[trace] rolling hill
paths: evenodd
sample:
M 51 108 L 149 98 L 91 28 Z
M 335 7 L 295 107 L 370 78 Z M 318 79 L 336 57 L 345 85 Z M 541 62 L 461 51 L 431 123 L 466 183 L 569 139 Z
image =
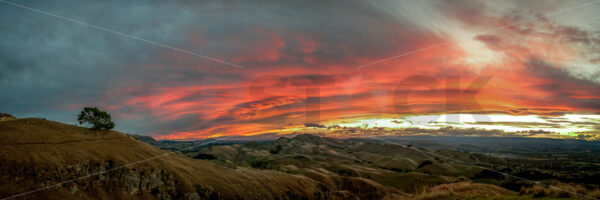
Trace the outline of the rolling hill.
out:
M 186 142 L 158 141 L 146 136 L 130 135 L 113 131 L 95 131 L 85 128 L 36 118 L 22 119 L 6 118 L 0 124 L 0 182 L 0 197 L 4 199 L 424 199 L 527 199 L 548 196 L 552 197 L 573 198 L 572 194 L 533 185 L 472 166 L 460 164 L 445 158 L 449 158 L 501 170 L 509 164 L 524 166 L 513 172 L 526 177 L 539 177 L 548 184 L 554 184 L 571 191 L 594 196 L 599 194 L 593 181 L 588 184 L 578 184 L 579 179 L 561 179 L 561 171 L 555 172 L 537 165 L 535 160 L 506 158 L 454 150 L 414 147 L 386 143 L 365 139 L 336 139 L 304 134 L 260 142 L 242 141 L 237 142 L 212 140 Z M 560 179 L 571 183 L 552 182 Z
M 216 164 L 231 167 L 247 167 L 284 172 L 290 174 L 301 175 L 328 182 L 330 177 L 340 177 L 368 179 L 385 187 L 387 191 L 396 191 L 412 198 L 430 198 L 426 194 L 434 193 L 439 194 L 440 192 L 448 196 L 454 195 L 454 198 L 471 198 L 514 194 L 515 193 L 491 184 L 473 184 L 469 178 L 481 173 L 481 169 L 444 161 L 440 158 L 427 153 L 427 149 L 415 149 L 398 145 L 361 141 L 350 139 L 343 140 L 304 134 L 289 138 L 284 137 L 268 142 L 253 142 L 241 144 L 225 145 L 214 145 L 196 152 L 186 152 L 187 155 L 194 158 L 208 160 Z M 453 151 L 440 151 L 436 153 L 476 162 L 477 158 L 468 153 Z M 460 190 L 452 190 L 460 187 Z M 467 191 L 478 191 L 479 193 Z M 435 198 L 443 197 L 440 195 Z
M 20 119 L 0 122 L 0 161 L 0 197 L 20 199 L 359 199 L 400 199 L 408 197 L 398 191 L 390 190 L 375 182 L 357 177 L 326 176 L 321 179 L 269 170 L 262 170 L 244 167 L 229 168 L 168 151 L 164 151 L 139 141 L 129 135 L 113 131 L 92 131 L 85 128 L 39 119 Z

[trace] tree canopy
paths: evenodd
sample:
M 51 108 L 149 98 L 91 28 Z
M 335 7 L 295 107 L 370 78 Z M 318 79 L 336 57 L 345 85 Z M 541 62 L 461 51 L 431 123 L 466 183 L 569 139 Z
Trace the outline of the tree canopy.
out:
M 91 129 L 96 130 L 109 130 L 113 128 L 114 128 L 115 124 L 111 120 L 111 115 L 106 112 L 99 109 L 95 107 L 85 107 L 78 116 L 78 120 L 79 124 L 82 124 L 87 123 L 92 125 Z

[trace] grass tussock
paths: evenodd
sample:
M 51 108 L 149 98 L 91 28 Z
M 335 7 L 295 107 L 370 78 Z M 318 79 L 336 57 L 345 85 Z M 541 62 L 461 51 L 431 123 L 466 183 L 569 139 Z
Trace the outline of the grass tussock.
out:
M 453 183 L 438 185 L 424 190 L 416 195 L 416 199 L 423 200 L 455 199 L 468 199 L 480 197 L 494 197 L 499 196 L 510 195 L 514 193 L 514 192 L 493 185 L 477 183 L 469 182 L 456 182 L 458 183 Z
M 549 184 L 554 187 L 549 187 L 537 184 L 530 187 L 523 187 L 520 191 L 519 195 L 529 195 L 535 198 L 580 198 L 584 197 L 593 198 L 597 199 L 600 198 L 600 188 L 587 188 L 581 185 L 571 184 L 559 182 Z

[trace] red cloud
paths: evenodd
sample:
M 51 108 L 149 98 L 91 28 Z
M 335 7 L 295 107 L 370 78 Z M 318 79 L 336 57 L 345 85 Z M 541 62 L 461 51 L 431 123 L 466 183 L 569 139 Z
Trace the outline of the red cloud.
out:
M 239 70 L 218 68 L 213 71 L 203 70 L 199 72 L 239 76 L 239 80 L 231 81 L 215 79 L 207 84 L 191 84 L 175 82 L 177 86 L 165 85 L 148 93 L 125 100 L 124 105 L 150 111 L 152 115 L 170 121 L 188 115 L 198 116 L 198 125 L 187 127 L 188 131 L 159 132 L 161 139 L 185 139 L 237 134 L 258 134 L 301 124 L 354 117 L 399 114 L 470 113 L 502 113 L 547 115 L 576 111 L 599 111 L 600 106 L 592 101 L 597 100 L 599 88 L 596 83 L 575 78 L 565 70 L 560 70 L 561 63 L 579 55 L 572 47 L 572 43 L 590 42 L 585 34 L 575 29 L 557 26 L 546 20 L 508 28 L 499 33 L 480 35 L 472 39 L 486 45 L 490 50 L 503 54 L 505 59 L 482 68 L 462 61 L 472 55 L 456 43 L 429 49 L 396 59 L 360 69 L 355 68 L 359 65 L 404 52 L 407 47 L 388 49 L 385 55 L 359 54 L 343 44 L 333 44 L 316 35 L 298 33 L 282 35 L 264 28 L 252 30 L 261 37 L 250 43 L 255 44 L 230 55 L 230 60 L 239 63 L 255 63 L 252 67 Z M 444 41 L 427 33 L 417 36 L 411 36 L 399 31 L 399 35 L 388 40 L 400 46 L 405 38 L 412 39 L 409 50 L 426 48 Z M 513 23 L 503 18 L 486 17 L 496 24 Z M 337 55 L 325 56 L 330 50 L 333 46 L 342 52 Z M 533 60 L 542 60 L 547 64 L 540 68 Z M 233 42 L 242 42 L 242 38 L 230 37 Z M 490 81 L 476 81 L 483 77 L 491 77 Z M 537 72 L 543 69 L 546 73 Z

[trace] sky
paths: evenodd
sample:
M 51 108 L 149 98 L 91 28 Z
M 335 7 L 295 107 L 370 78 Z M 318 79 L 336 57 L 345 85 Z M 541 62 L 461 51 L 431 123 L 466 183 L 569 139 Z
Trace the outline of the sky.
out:
M 118 131 L 134 134 L 149 135 L 159 139 L 183 140 L 235 135 L 315 133 L 341 137 L 418 134 L 448 135 L 452 134 L 568 138 L 600 140 L 600 13 L 600 0 L 469 1 L 465 0 L 441 1 L 96 1 L 78 0 L 48 1 L 11 0 L 0 3 L 0 111 L 20 117 L 39 117 L 75 125 L 78 112 L 85 106 L 96 106 L 111 113 Z

